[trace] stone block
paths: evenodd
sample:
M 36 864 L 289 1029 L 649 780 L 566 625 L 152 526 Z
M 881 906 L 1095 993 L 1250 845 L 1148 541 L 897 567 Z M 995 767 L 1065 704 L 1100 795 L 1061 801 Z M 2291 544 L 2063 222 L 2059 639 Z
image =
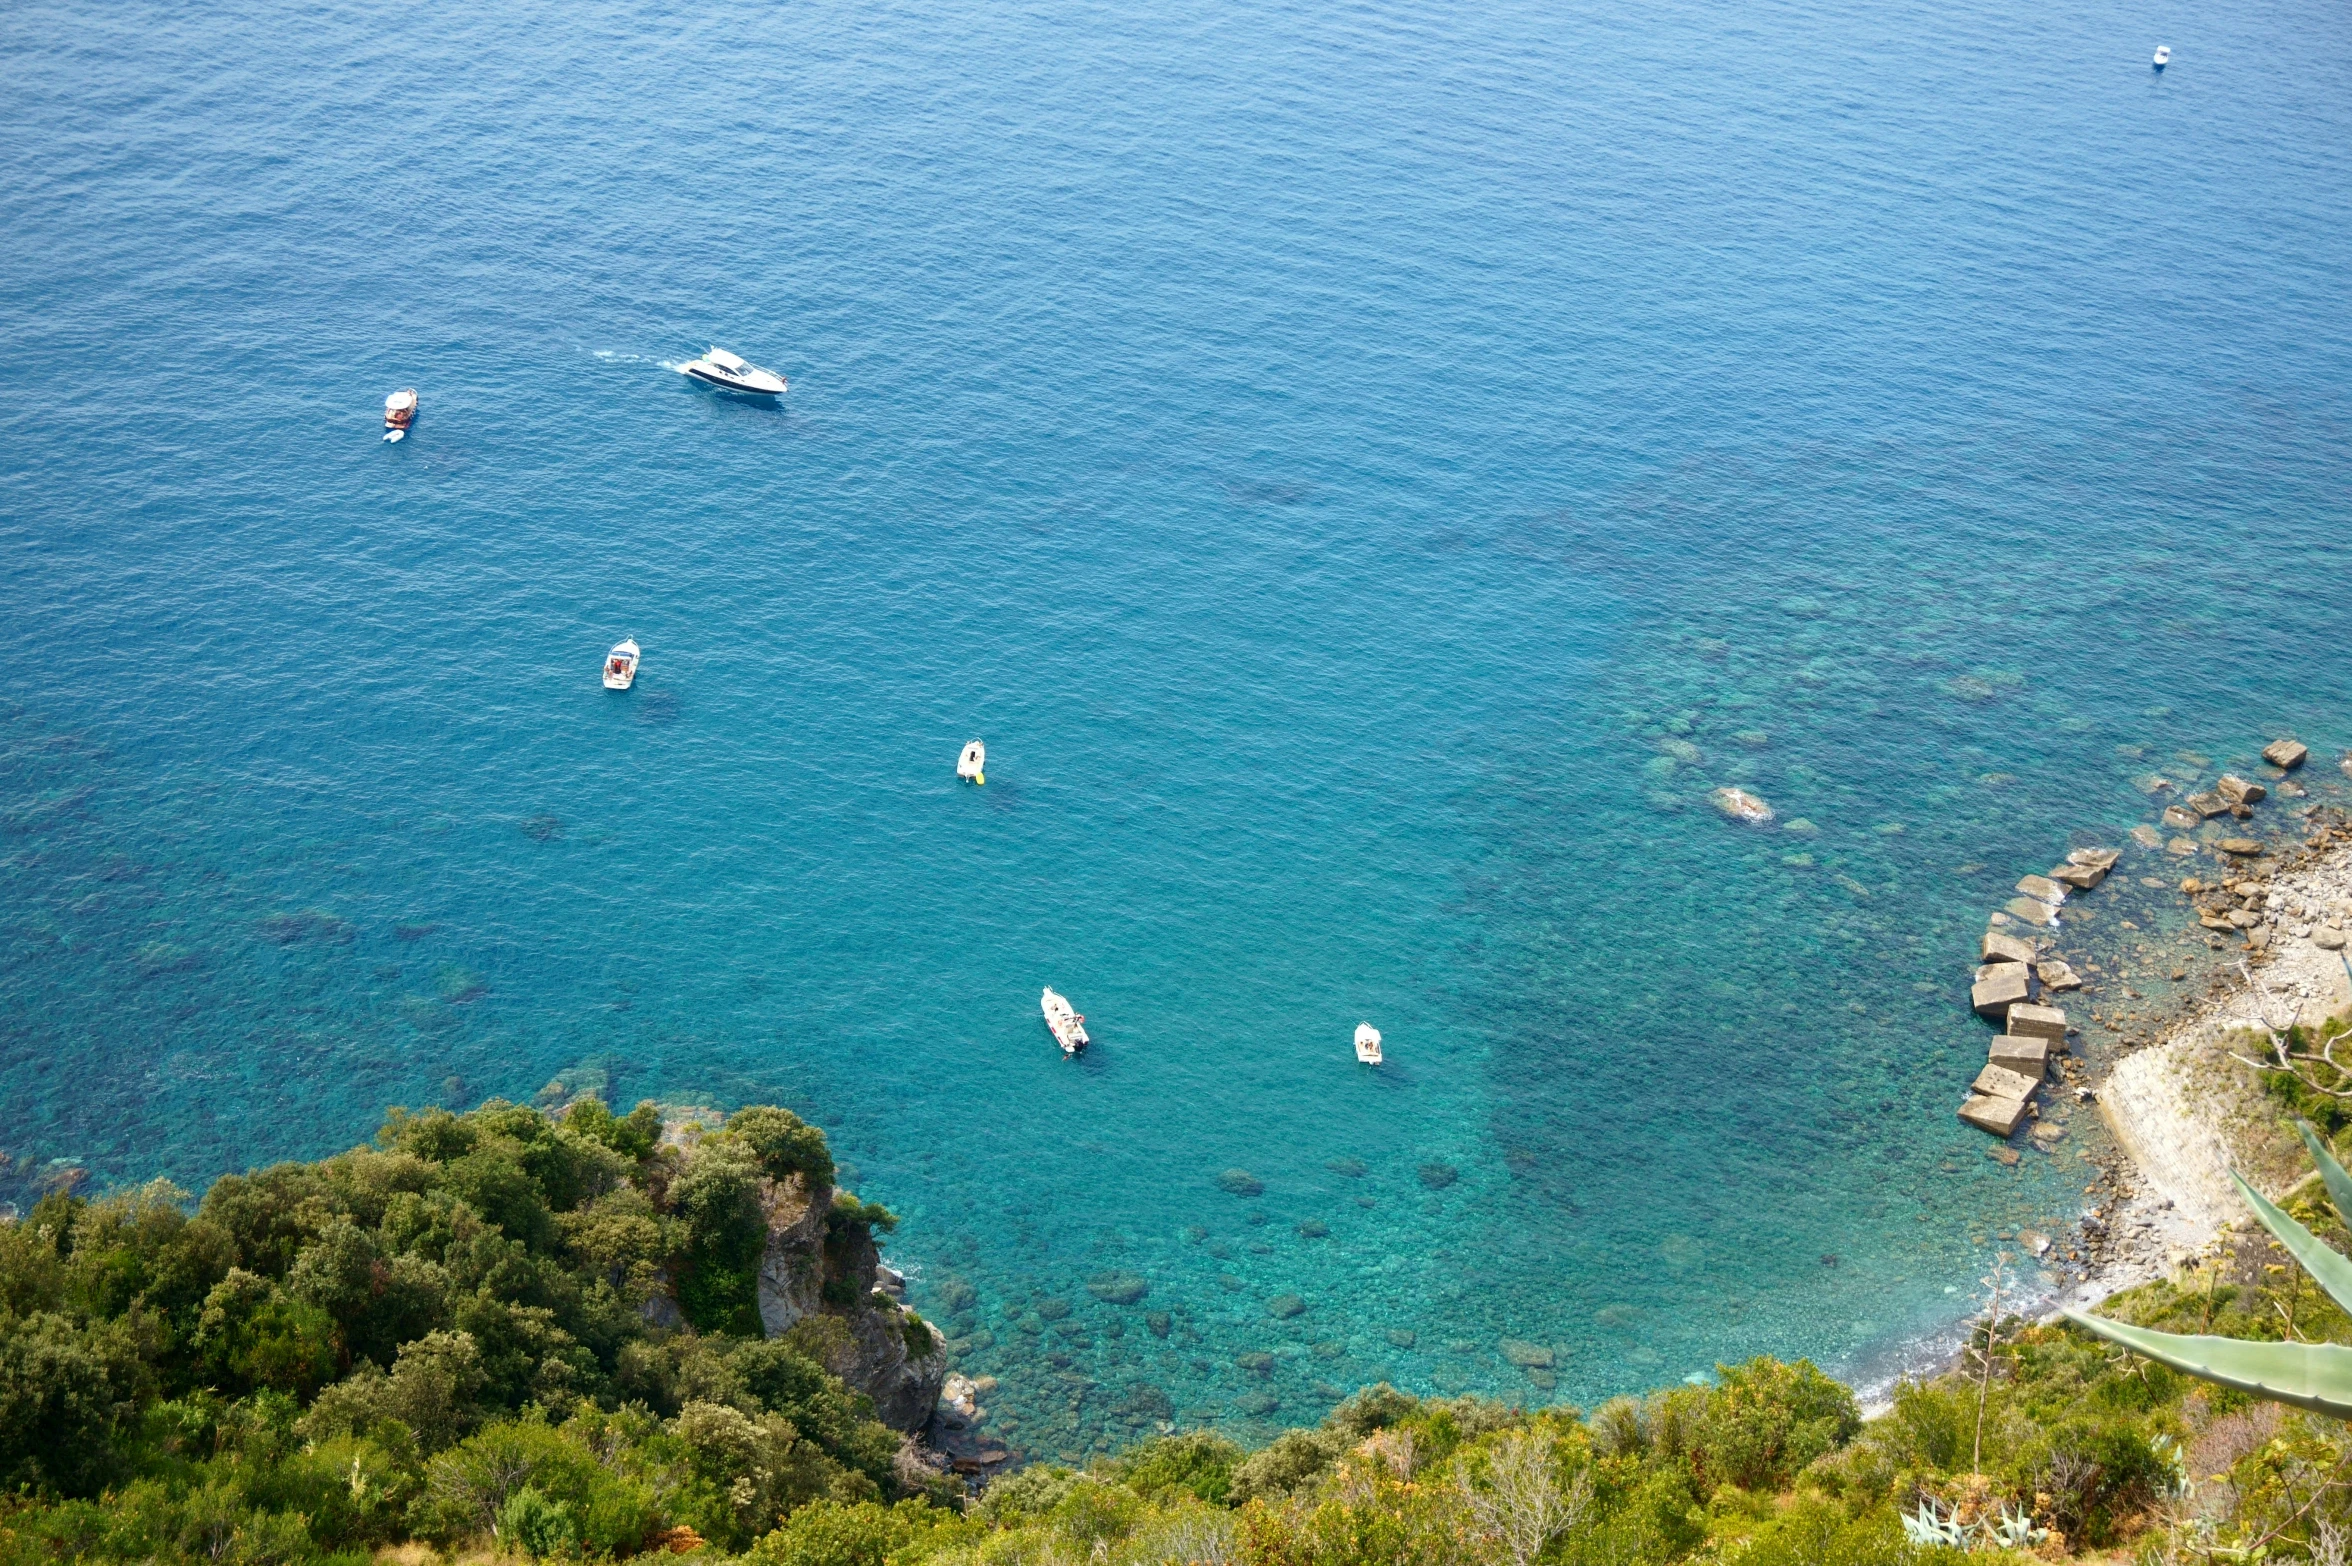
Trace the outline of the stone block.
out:
M 2011 1007 L 2007 1017 L 2008 1031 L 2015 1035 L 2047 1038 L 2057 1048 L 2063 1049 L 2067 1025 L 2066 1013 L 2062 1009 L 2037 1005 L 2019 1004 Z
M 2023 1099 L 2029 1097 L 2037 1085 L 2037 1080 L 2022 1073 L 1988 1062 L 1971 1085 L 1971 1092 L 1985 1097 Z
M 2046 1076 L 2051 1052 L 2050 1040 L 2040 1037 L 2005 1034 L 1992 1039 L 1988 1054 L 1988 1063 L 2040 1082 Z
M 2263 760 L 2283 770 L 2292 770 L 2303 764 L 2309 752 L 2306 746 L 2292 739 L 2281 739 L 2264 748 L 2261 754 Z
M 2226 774 L 2217 780 L 2216 791 L 2232 804 L 2252 805 L 2266 797 L 2267 791 L 2263 785 L 2231 774 Z
M 2218 839 L 2214 845 L 2222 853 L 2235 856 L 2248 857 L 2258 856 L 2263 852 L 2262 844 L 2257 840 L 2240 837 Z
M 2036 949 L 2030 941 L 1988 930 L 1980 942 L 1980 960 L 1988 964 L 2006 962 L 2031 963 L 2036 955 Z
M 2029 925 L 2048 926 L 2056 923 L 2056 905 L 2024 896 L 2012 897 L 2004 906 L 2004 910 L 2013 918 Z
M 1972 985 L 1971 1001 L 1974 1010 L 1980 1015 L 1999 1020 L 2005 1019 L 2013 1007 L 2027 1001 L 2030 992 L 2027 965 L 2020 963 L 1989 965 L 1992 972 Z
M 2079 891 L 2095 889 L 2106 878 L 2108 871 L 2106 867 L 2079 865 L 2068 863 L 2053 868 L 2048 874 L 2049 879 Z
M 2182 805 L 2171 805 L 2166 807 L 2161 818 L 2164 825 L 2176 831 L 2187 831 L 2195 829 L 2204 819 L 2201 813 Z
M 2064 902 L 2067 889 L 2046 877 L 2028 874 L 2017 883 L 2016 890 L 2028 897 L 2040 902 L 2053 905 Z
M 2082 981 L 2065 961 L 2057 959 L 2048 959 L 2035 964 L 2036 977 L 2045 991 L 2063 991 L 2081 988 Z
M 2068 863 L 2105 870 L 2112 870 L 2121 857 L 2120 850 L 2102 848 L 2079 848 L 2071 851 L 2067 857 Z
M 1957 1113 L 1963 1121 L 2003 1138 L 2013 1134 L 2026 1115 L 2026 1105 L 2023 1099 L 2004 1099 L 1975 1095 L 1965 1101 Z
M 2163 843 L 2163 836 L 2156 829 L 2145 824 L 2141 824 L 2131 829 L 2130 835 L 2135 843 L 2144 848 L 2153 849 L 2161 847 Z
M 2189 795 L 2185 801 L 2186 805 L 2203 817 L 2217 816 L 2228 812 L 2230 802 L 2217 792 L 2208 791 Z

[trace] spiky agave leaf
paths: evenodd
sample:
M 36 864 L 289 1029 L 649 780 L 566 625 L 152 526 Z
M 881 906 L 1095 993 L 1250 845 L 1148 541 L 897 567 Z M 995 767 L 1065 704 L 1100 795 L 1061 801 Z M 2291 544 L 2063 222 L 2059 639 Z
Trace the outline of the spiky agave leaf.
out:
M 2352 1261 L 2331 1248 L 2263 1196 L 2233 1170 L 2232 1178 L 2241 1195 L 2264 1225 L 2340 1307 L 2352 1313 Z
M 2186 1374 L 2344 1420 L 2352 1420 L 2352 1347 L 2333 1344 L 2258 1342 L 2212 1336 L 2174 1334 L 2121 1324 L 2067 1308 L 2062 1314 L 2086 1330 Z
M 2326 1144 L 2306 1122 L 2297 1121 L 2297 1129 L 2319 1171 L 2340 1220 L 2352 1228 L 2352 1177 L 2329 1151 Z

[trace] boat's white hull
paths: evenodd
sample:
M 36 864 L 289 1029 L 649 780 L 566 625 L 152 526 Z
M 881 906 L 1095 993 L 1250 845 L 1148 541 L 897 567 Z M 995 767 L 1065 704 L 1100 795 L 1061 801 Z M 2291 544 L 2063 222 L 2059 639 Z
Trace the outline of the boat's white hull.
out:
M 1360 1063 L 1376 1066 L 1383 1064 L 1382 1038 L 1380 1034 L 1368 1024 L 1360 1024 L 1353 1041 L 1356 1057 Z
M 960 754 L 956 769 L 957 777 L 985 785 L 985 748 L 980 741 L 976 740 L 967 745 Z
M 615 691 L 625 691 L 631 688 L 639 670 L 641 650 L 632 639 L 615 646 L 608 654 L 602 677 L 604 688 Z
M 683 373 L 703 384 L 722 390 L 749 396 L 780 396 L 789 388 L 781 377 L 762 374 L 758 380 L 734 377 L 698 364 L 690 364 L 683 367 Z
M 1066 999 L 1047 987 L 1041 998 L 1041 1010 L 1049 1030 L 1066 1057 L 1075 1057 L 1089 1045 L 1090 1039 L 1083 1026 L 1084 1016 L 1075 1012 Z

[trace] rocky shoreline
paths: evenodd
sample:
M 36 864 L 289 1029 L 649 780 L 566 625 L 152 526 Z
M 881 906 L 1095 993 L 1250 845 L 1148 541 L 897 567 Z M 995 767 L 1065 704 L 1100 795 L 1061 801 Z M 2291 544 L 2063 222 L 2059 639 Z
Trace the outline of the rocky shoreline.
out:
M 2157 1277 L 2177 1275 L 2231 1244 L 2245 1214 L 2228 1177 L 2233 1168 L 2273 1196 L 2305 1177 L 2306 1165 L 2276 1106 L 2264 1097 L 2255 1062 L 2271 1058 L 2272 1036 L 2352 1010 L 2352 963 L 2345 952 L 2352 925 L 2352 812 L 2293 778 L 2308 754 L 2298 742 L 2276 741 L 2262 755 L 2275 772 L 2260 782 L 2226 772 L 2210 789 L 2188 790 L 2159 775 L 2143 781 L 2170 836 L 2149 823 L 2132 830 L 2132 852 L 2077 850 L 2062 867 L 2095 870 L 2088 886 L 2028 875 L 2013 901 L 1991 915 L 1971 996 L 1977 1012 L 2007 1025 L 1960 1116 L 2002 1138 L 1989 1152 L 2012 1163 L 2022 1142 L 2053 1148 L 2074 1105 L 2095 1105 L 2114 1146 L 2081 1154 L 2096 1172 L 2072 1233 L 2018 1233 L 2020 1248 L 2047 1272 L 2049 1304 L 2080 1308 Z M 2167 887 L 2184 901 L 2190 922 L 2168 935 L 2120 920 L 2138 939 L 2094 956 L 2061 945 L 2069 901 L 2119 866 L 2147 887 Z M 2043 1078 L 2027 1081 L 2030 1059 L 2003 1060 L 2022 1012 L 2032 1032 L 2062 1031 Z M 2003 1068 L 2023 1082 L 2022 1101 L 2055 1084 L 2056 1114 L 2037 1101 L 1986 1109 L 1988 1078 Z M 2177 983 L 2202 964 L 2204 982 L 2165 1005 L 2149 1005 L 2152 975 Z M 2063 991 L 2089 1014 L 2072 1027 L 2046 1002 Z M 2146 860 L 2161 852 L 2179 879 L 2146 875 Z M 2254 807 L 2275 794 L 2279 808 L 2257 827 Z M 2087 1033 L 2107 1044 L 2105 1054 L 2080 1047 Z

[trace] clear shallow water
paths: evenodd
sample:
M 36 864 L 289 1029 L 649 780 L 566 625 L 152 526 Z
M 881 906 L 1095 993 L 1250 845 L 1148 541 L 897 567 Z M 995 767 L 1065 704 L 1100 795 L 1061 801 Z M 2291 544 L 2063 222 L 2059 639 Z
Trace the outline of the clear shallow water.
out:
M 2071 1210 L 2080 1137 L 2005 1171 L 1950 1114 L 1983 1045 L 1960 997 L 1976 930 L 2018 874 L 2147 815 L 2137 776 L 2211 771 L 2292 730 L 2328 761 L 2352 739 L 2346 631 L 2352 22 L 2317 3 L 2247 13 L 1893 7 L 1196 9 L 1178 20 L 1083 6 L 409 12 L 29 4 L 0 21 L 0 539 L 19 670 L 6 707 L 0 944 L 0 1141 L 15 1196 L 54 1158 L 118 1181 L 326 1153 L 364 1136 L 385 1104 L 528 1097 L 561 1072 L 634 1098 L 802 1106 L 907 1224 L 892 1247 L 1032 1450 L 1081 1450 L 1168 1415 L 1262 1431 L 1368 1379 L 1587 1401 L 1767 1349 L 1862 1371 L 1947 1318 L 1996 1231 Z M 780 410 L 721 403 L 662 368 L 716 339 L 793 377 Z M 1817 837 L 1735 830 L 1703 804 L 1718 782 L 1755 787 Z M 1097 1050 L 1062 1063 L 1035 1016 L 1048 981 L 1088 1012 Z M 623 633 L 648 649 L 636 692 L 600 691 L 596 660 Z M 405 445 L 375 439 L 383 392 L 417 384 L 424 415 Z M 1083 1285 L 1108 1269 L 1149 1279 L 1142 1306 L 1104 1306 Z M 954 786 L 954 750 L 976 732 L 992 750 L 985 790 Z M 1552 1389 L 1507 1363 L 1503 1338 L 1556 1351 Z M 1371 1017 L 1394 1064 L 1359 1073 L 1346 1037 Z

